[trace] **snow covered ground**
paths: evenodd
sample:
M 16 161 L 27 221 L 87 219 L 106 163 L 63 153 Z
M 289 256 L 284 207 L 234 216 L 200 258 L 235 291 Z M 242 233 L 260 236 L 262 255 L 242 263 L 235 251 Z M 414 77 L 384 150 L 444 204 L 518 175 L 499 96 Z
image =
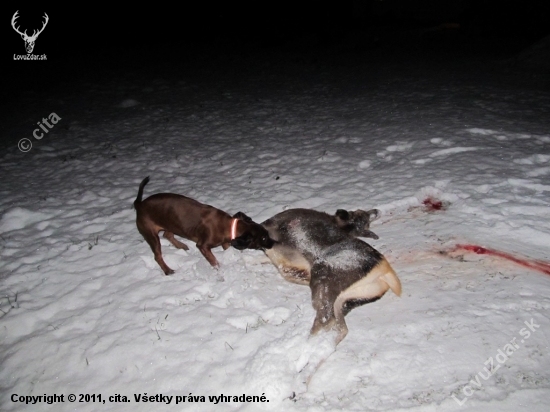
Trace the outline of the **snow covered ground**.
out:
M 56 83 L 56 87 L 21 94 L 14 119 L 1 157 L 0 206 L 0 411 L 34 410 L 79 411 L 368 411 L 547 411 L 550 403 L 550 276 L 544 262 L 535 270 L 496 255 L 476 253 L 458 245 L 477 245 L 522 259 L 550 262 L 550 94 L 537 77 L 506 70 L 492 59 L 463 60 L 446 56 L 414 61 L 402 58 L 361 58 L 336 51 L 321 61 L 310 56 L 290 55 L 241 56 L 233 61 L 222 55 L 208 67 L 200 62 L 147 70 L 131 69 Z M 150 175 L 144 196 L 167 191 L 183 194 L 231 213 L 242 211 L 260 222 L 287 208 L 304 207 L 326 211 L 380 208 L 383 216 L 370 227 L 381 239 L 368 241 L 389 259 L 404 285 L 401 299 L 389 292 L 380 301 L 354 309 L 346 318 L 350 334 L 334 349 L 326 335 L 307 339 L 314 316 L 308 288 L 285 282 L 260 251 L 213 250 L 223 267 L 216 273 L 193 246 L 188 253 L 162 241 L 165 260 L 177 273 L 166 278 L 136 228 L 133 204 L 140 180 Z M 25 396 L 64 395 L 63 403 L 24 405 Z M 38 141 L 32 133 L 53 112 L 58 120 Z M 137 396 L 156 396 L 170 406 L 137 401 Z M 16 145 L 26 137 L 33 147 L 24 154 Z M 266 402 L 247 402 L 243 394 Z M 76 403 L 68 402 L 69 393 L 77 395 Z M 307 386 L 303 381 L 317 367 Z

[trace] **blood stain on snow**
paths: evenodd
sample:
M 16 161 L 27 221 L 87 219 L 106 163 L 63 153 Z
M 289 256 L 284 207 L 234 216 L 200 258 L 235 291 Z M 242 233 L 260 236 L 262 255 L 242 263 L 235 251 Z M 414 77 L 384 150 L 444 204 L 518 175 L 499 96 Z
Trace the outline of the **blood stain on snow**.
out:
M 438 199 L 431 197 L 426 197 L 422 202 L 422 206 L 413 206 L 408 208 L 408 212 L 415 210 L 420 209 L 425 212 L 432 213 L 434 212 L 447 210 L 450 204 L 449 202 L 442 201 Z
M 422 202 L 425 207 L 425 210 L 429 212 L 437 211 L 446 209 L 442 201 L 429 197 Z
M 531 269 L 536 270 L 545 274 L 550 275 L 550 263 L 542 261 L 523 258 L 517 257 L 507 253 L 485 248 L 481 246 L 475 245 L 471 245 L 457 244 L 454 251 L 462 250 L 482 255 L 483 254 L 490 255 L 505 259 L 513 262 L 517 264 Z

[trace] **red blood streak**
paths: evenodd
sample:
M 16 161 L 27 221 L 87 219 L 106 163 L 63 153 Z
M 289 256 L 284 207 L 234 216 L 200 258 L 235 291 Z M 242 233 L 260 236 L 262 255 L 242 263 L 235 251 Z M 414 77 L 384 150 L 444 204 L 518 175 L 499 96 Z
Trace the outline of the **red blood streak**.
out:
M 477 245 L 468 245 L 456 244 L 456 250 L 461 249 L 472 252 L 478 254 L 484 254 L 496 256 L 505 259 L 509 260 L 515 263 L 525 267 L 539 271 L 546 274 L 550 275 L 550 263 L 545 262 L 536 260 L 530 260 L 525 258 L 521 258 L 502 252 L 490 249 L 485 248 Z
M 436 199 L 429 197 L 424 200 L 423 203 L 426 207 L 426 209 L 430 211 L 441 210 L 443 207 L 443 203 L 440 201 Z

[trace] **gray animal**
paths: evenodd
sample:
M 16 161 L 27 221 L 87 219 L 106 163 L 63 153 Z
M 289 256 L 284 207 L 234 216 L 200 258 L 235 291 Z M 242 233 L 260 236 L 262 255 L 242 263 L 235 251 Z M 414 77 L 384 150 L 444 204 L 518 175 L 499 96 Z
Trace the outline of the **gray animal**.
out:
M 401 292 L 401 284 L 395 272 L 382 254 L 357 237 L 379 238 L 370 229 L 370 223 L 380 215 L 378 209 L 350 211 L 339 209 L 335 215 L 308 209 L 290 209 L 276 215 L 262 223 L 275 243 L 271 249 L 264 251 L 285 279 L 291 282 L 310 286 L 312 297 L 312 304 L 317 313 L 310 334 L 315 334 L 321 330 L 337 330 L 336 345 L 346 336 L 348 330 L 344 317 L 354 307 L 379 299 L 389 288 L 399 296 Z

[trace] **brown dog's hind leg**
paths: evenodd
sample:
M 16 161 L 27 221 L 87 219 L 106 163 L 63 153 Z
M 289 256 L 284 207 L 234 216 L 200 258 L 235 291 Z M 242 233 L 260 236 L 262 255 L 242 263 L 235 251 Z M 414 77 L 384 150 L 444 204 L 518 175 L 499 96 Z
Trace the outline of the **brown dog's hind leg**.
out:
M 176 248 L 186 250 L 186 251 L 189 250 L 188 246 L 181 242 L 176 239 L 175 238 L 173 233 L 168 231 L 164 231 L 164 233 L 163 237 L 172 243 Z
M 212 267 L 216 268 L 216 269 L 220 267 L 220 266 L 216 258 L 211 251 L 210 248 L 202 244 L 197 244 L 196 246 L 202 254 L 207 260 L 211 265 Z
M 157 233 L 152 232 L 148 231 L 147 232 L 139 230 L 142 235 L 146 241 L 150 246 L 153 252 L 155 260 L 159 265 L 165 274 L 166 275 L 174 274 L 174 270 L 167 266 L 163 259 L 161 251 L 161 245 L 160 240 Z

